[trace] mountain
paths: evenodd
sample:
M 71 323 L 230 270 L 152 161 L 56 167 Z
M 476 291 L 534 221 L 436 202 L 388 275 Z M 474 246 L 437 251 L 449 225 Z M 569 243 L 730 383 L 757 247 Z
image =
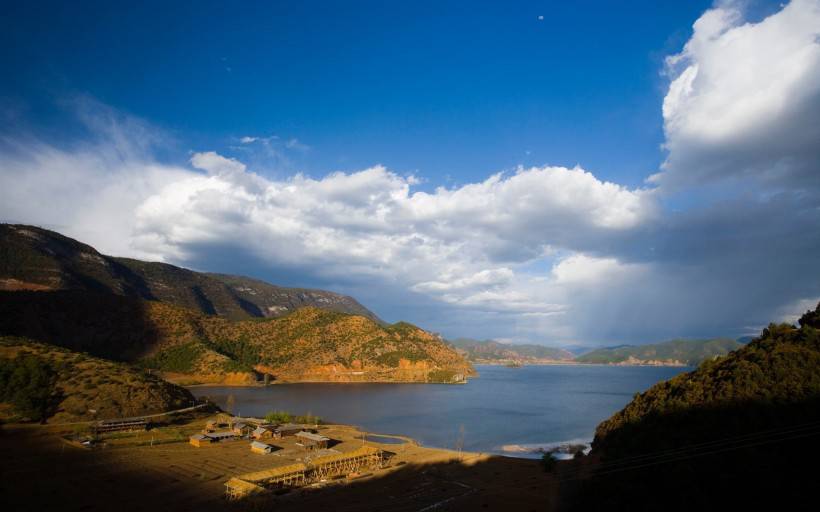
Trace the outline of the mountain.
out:
M 784 510 L 804 508 L 807 499 L 813 499 L 816 475 L 808 466 L 815 463 L 820 453 L 820 333 L 820 308 L 802 315 L 798 327 L 786 324 L 772 324 L 750 343 L 724 356 L 703 362 L 697 369 L 656 385 L 635 397 L 626 407 L 597 427 L 592 453 L 601 460 L 591 478 L 578 493 L 578 510 L 709 510 L 769 506 Z
M 504 344 L 490 340 L 482 341 L 465 338 L 459 338 L 448 341 L 456 350 L 471 362 L 478 363 L 529 362 L 568 361 L 573 359 L 573 354 L 566 350 L 559 348 L 528 344 Z
M 475 373 L 471 365 L 436 336 L 405 322 L 386 326 L 367 317 L 335 312 L 313 307 L 303 307 L 283 317 L 233 320 L 170 304 L 120 295 L 74 290 L 0 292 L 0 334 L 21 336 L 114 360 L 133 363 L 165 372 L 168 377 L 183 382 L 251 384 L 261 373 L 281 382 L 304 381 L 353 382 L 360 381 L 455 382 Z
M 197 310 L 208 315 L 218 315 L 237 320 L 258 317 L 278 317 L 305 306 L 313 306 L 328 310 L 364 316 L 379 322 L 378 317 L 351 297 L 321 290 L 280 287 L 247 277 L 197 272 L 167 264 L 106 256 L 89 246 L 55 232 L 32 226 L 0 224 L 0 290 L 80 290 L 111 293 L 148 300 L 155 300 Z
M 189 391 L 128 365 L 109 361 L 23 338 L 0 336 L 0 400 L 5 406 L 0 409 L 0 413 L 8 419 L 18 418 L 59 422 L 126 417 L 165 412 L 190 406 L 195 399 Z
M 718 338 L 703 340 L 686 340 L 680 339 L 638 346 L 626 345 L 595 350 L 577 357 L 575 361 L 580 363 L 611 364 L 661 365 L 694 366 L 705 360 L 724 355 L 743 346 L 743 343 L 729 339 Z

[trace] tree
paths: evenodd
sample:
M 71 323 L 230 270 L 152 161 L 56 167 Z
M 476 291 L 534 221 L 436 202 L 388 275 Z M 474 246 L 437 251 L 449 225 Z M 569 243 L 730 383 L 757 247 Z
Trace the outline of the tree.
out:
M 545 472 L 552 473 L 556 467 L 557 461 L 552 453 L 543 453 L 541 460 L 541 464 Z
M 10 402 L 18 414 L 33 421 L 44 421 L 52 415 L 59 401 L 55 388 L 57 376 L 53 369 L 44 361 L 37 357 L 29 354 L 20 354 L 15 359 L 0 361 L 0 401 Z

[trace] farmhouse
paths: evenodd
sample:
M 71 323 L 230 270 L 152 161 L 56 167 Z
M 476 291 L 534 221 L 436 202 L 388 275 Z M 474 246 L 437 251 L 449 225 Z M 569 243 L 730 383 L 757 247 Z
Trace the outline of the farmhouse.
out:
M 211 438 L 215 442 L 235 440 L 239 437 L 234 431 L 222 431 L 220 432 L 216 432 L 207 434 L 207 437 Z
M 257 441 L 254 441 L 250 443 L 251 451 L 255 453 L 266 454 L 272 453 L 274 451 L 275 447 L 271 445 Z
M 247 423 L 243 422 L 237 422 L 232 425 L 232 431 L 236 433 L 237 435 L 242 436 L 250 435 L 254 431 L 253 426 Z
M 276 437 L 280 437 L 275 434 L 275 427 L 271 425 L 261 425 L 251 432 L 251 437 L 256 440 L 263 439 L 270 439 Z
M 280 437 L 291 436 L 295 435 L 304 430 L 303 426 L 290 423 L 280 425 L 274 429 L 274 433 L 276 437 Z
M 324 436 L 305 431 L 301 431 L 296 434 L 297 442 L 296 444 L 308 450 L 323 449 L 327 448 L 330 439 Z
M 200 434 L 196 434 L 189 437 L 189 444 L 196 447 L 202 447 L 203 445 L 207 445 L 213 442 L 213 439 L 206 435 Z

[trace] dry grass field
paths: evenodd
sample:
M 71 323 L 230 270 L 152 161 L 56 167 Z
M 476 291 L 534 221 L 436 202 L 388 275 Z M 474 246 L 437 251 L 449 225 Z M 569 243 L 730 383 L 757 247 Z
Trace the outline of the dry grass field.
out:
M 550 510 L 555 508 L 550 497 L 555 494 L 556 484 L 534 461 L 465 453 L 460 457 L 456 452 L 420 447 L 409 441 L 401 445 L 368 443 L 390 452 L 391 456 L 386 468 L 282 493 L 270 493 L 233 503 L 224 500 L 224 482 L 233 476 L 292 463 L 306 455 L 292 437 L 272 442 L 281 449 L 271 455 L 252 453 L 246 440 L 219 443 L 199 449 L 187 443 L 187 436 L 200 430 L 206 420 L 198 418 L 187 423 L 134 434 L 112 435 L 104 449 L 88 450 L 66 444 L 61 440 L 59 427 L 8 426 L 0 430 L 0 450 L 4 460 L 0 490 L 6 504 L 14 510 L 116 511 L 159 510 L 333 510 L 346 511 L 369 510 L 395 511 L 428 510 Z M 320 426 L 320 433 L 338 442 L 332 448 L 345 453 L 362 445 L 361 432 L 348 426 Z

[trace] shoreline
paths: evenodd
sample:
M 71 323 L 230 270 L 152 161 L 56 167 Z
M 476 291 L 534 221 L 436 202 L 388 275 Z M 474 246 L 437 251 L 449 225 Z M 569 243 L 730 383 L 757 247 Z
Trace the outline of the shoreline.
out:
M 679 368 L 696 367 L 696 365 L 678 364 L 663 364 L 641 363 L 592 363 L 572 361 L 510 361 L 500 362 L 478 361 L 470 361 L 471 364 L 481 366 L 493 366 L 508 367 L 509 364 L 514 362 L 520 365 L 519 367 L 530 366 L 599 366 L 636 367 L 662 367 Z

